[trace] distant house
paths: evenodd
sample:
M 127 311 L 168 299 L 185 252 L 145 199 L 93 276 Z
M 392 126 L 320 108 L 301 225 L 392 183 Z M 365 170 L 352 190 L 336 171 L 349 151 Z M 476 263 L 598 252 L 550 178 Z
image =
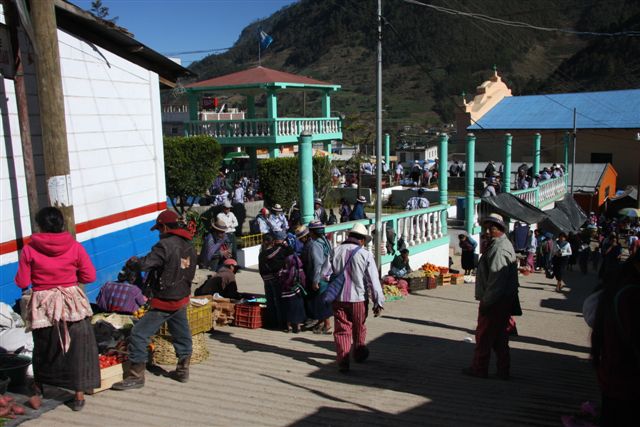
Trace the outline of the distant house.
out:
M 512 96 L 510 90 L 496 73 L 479 87 L 473 100 L 463 102 L 457 115 L 458 143 L 463 142 L 467 131 L 476 134 L 476 157 L 477 161 L 499 160 L 503 149 L 504 133 L 513 134 L 512 161 L 531 162 L 533 157 L 533 139 L 536 132 L 542 135 L 542 162 L 562 162 L 564 158 L 564 139 L 570 137 L 574 125 L 573 112 L 576 108 L 576 163 L 611 163 L 618 173 L 618 185 L 637 184 L 640 153 L 640 89 L 524 96 Z M 569 160 L 573 156 L 570 149 Z
M 97 282 L 86 287 L 89 298 L 94 299 L 101 284 L 116 277 L 123 264 L 130 256 L 144 254 L 158 240 L 157 233 L 149 230 L 159 211 L 166 209 L 166 199 L 160 101 L 160 86 L 172 87 L 180 76 L 190 76 L 191 72 L 139 42 L 124 30 L 102 20 L 65 1 L 56 0 L 55 4 L 72 187 L 71 191 L 78 239 L 86 249 L 98 270 Z M 32 233 L 28 204 L 16 99 L 13 81 L 2 77 L 0 87 L 2 91 L 1 130 L 4 142 L 0 154 L 0 301 L 12 304 L 21 294 L 13 282 L 20 250 L 29 240 Z M 27 60 L 25 70 L 37 186 L 40 207 L 48 204 L 44 178 L 43 153 L 37 97 L 35 65 Z M 26 59 L 36 55 L 24 43 L 22 55 Z M 4 15 L 0 13 L 0 19 L 4 24 Z
M 574 184 L 574 198 L 585 212 L 597 211 L 610 199 L 615 196 L 616 192 L 617 178 L 617 173 L 615 169 L 611 164 L 606 163 L 602 164 L 576 164 L 575 171 L 573 178 Z M 569 186 L 571 183 L 571 177 L 568 178 Z

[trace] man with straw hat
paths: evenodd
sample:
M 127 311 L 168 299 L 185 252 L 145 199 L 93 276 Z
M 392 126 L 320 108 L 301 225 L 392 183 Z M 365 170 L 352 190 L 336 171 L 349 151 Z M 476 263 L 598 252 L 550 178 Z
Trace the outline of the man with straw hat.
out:
M 522 314 L 514 312 L 518 307 L 518 275 L 516 258 L 514 249 L 505 232 L 507 228 L 500 214 L 493 213 L 482 220 L 482 226 L 488 230 L 491 240 L 477 267 L 475 298 L 480 301 L 478 320 L 476 331 L 476 345 L 471 367 L 463 369 L 463 374 L 481 378 L 487 378 L 490 358 L 492 348 L 495 352 L 497 359 L 497 377 L 506 380 L 510 377 L 510 360 L 507 328 L 511 314 Z
M 375 317 L 379 316 L 383 308 L 384 297 L 373 254 L 363 248 L 366 243 L 370 241 L 371 237 L 364 225 L 356 223 L 350 231 L 347 239 L 334 249 L 332 265 L 334 272 L 344 271 L 345 278 L 344 287 L 337 297 L 333 304 L 334 324 L 335 329 L 334 340 L 336 347 L 337 361 L 340 372 L 348 372 L 350 367 L 350 356 L 352 345 L 354 349 L 353 357 L 355 362 L 362 363 L 368 358 L 369 351 L 365 344 L 366 338 L 366 330 L 365 321 L 368 309 L 368 295 L 374 303 L 373 310 Z
M 322 200 L 320 198 L 316 198 L 314 201 L 314 220 L 320 221 L 322 224 L 326 224 L 328 219 L 328 217 L 325 209 L 324 209 Z
M 268 216 L 268 221 L 270 225 L 271 232 L 287 231 L 289 227 L 287 219 L 283 212 L 283 207 L 279 204 L 274 204 L 271 209 L 272 213 Z
M 221 221 L 214 221 L 211 226 L 211 231 L 205 237 L 201 255 L 199 262 L 201 268 L 207 268 L 213 271 L 217 271 L 224 261 L 224 260 L 232 257 L 231 243 L 228 238 L 228 227 Z

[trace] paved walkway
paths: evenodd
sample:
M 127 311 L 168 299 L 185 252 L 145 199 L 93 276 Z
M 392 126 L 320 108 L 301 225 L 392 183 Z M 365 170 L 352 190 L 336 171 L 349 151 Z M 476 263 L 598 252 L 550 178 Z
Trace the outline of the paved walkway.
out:
M 525 315 L 517 320 L 520 335 L 512 340 L 512 380 L 506 382 L 493 378 L 484 380 L 462 376 L 459 370 L 470 363 L 473 345 L 464 340 L 474 334 L 477 304 L 473 299 L 473 285 L 445 286 L 411 295 L 405 300 L 387 303 L 383 317 L 368 319 L 371 359 L 362 365 L 352 364 L 352 371 L 346 375 L 336 372 L 332 336 L 224 327 L 212 332 L 208 345 L 212 355 L 206 362 L 192 367 L 190 383 L 182 384 L 147 372 L 147 384 L 143 389 L 125 392 L 107 391 L 88 397 L 85 409 L 78 414 L 63 405 L 24 426 L 102 426 L 109 425 L 172 426 L 395 425 L 472 426 L 560 426 L 560 415 L 575 413 L 584 400 L 598 400 L 599 393 L 588 361 L 589 331 L 580 314 L 582 301 L 595 285 L 595 276 L 569 272 L 565 292 L 556 294 L 553 282 L 540 273 L 521 278 L 521 301 Z M 241 292 L 261 292 L 262 285 L 257 272 L 245 271 L 239 275 Z

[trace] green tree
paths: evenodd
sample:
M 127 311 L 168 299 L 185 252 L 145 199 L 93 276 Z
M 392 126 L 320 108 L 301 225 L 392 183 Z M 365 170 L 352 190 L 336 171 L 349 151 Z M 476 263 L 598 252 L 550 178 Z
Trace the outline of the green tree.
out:
M 103 5 L 102 0 L 92 0 L 90 12 L 99 18 L 104 20 L 109 21 L 115 24 L 120 17 L 115 17 L 109 18 L 109 7 Z
M 221 147 L 211 136 L 196 136 L 194 137 L 164 137 L 164 154 L 166 189 L 168 195 L 175 209 L 181 214 L 192 207 L 193 201 L 187 203 L 188 197 L 203 195 L 209 187 L 215 178 L 222 160 Z

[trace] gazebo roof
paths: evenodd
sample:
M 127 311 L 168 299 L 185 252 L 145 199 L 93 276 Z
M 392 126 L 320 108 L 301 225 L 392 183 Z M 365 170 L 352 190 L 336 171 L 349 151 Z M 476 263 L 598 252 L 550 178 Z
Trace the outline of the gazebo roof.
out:
M 244 88 L 248 89 L 273 87 L 284 88 L 295 88 L 324 89 L 337 90 L 341 86 L 307 77 L 259 66 L 253 68 L 222 76 L 217 77 L 207 80 L 193 83 L 185 86 L 186 89 L 196 90 L 225 89 L 235 89 Z

